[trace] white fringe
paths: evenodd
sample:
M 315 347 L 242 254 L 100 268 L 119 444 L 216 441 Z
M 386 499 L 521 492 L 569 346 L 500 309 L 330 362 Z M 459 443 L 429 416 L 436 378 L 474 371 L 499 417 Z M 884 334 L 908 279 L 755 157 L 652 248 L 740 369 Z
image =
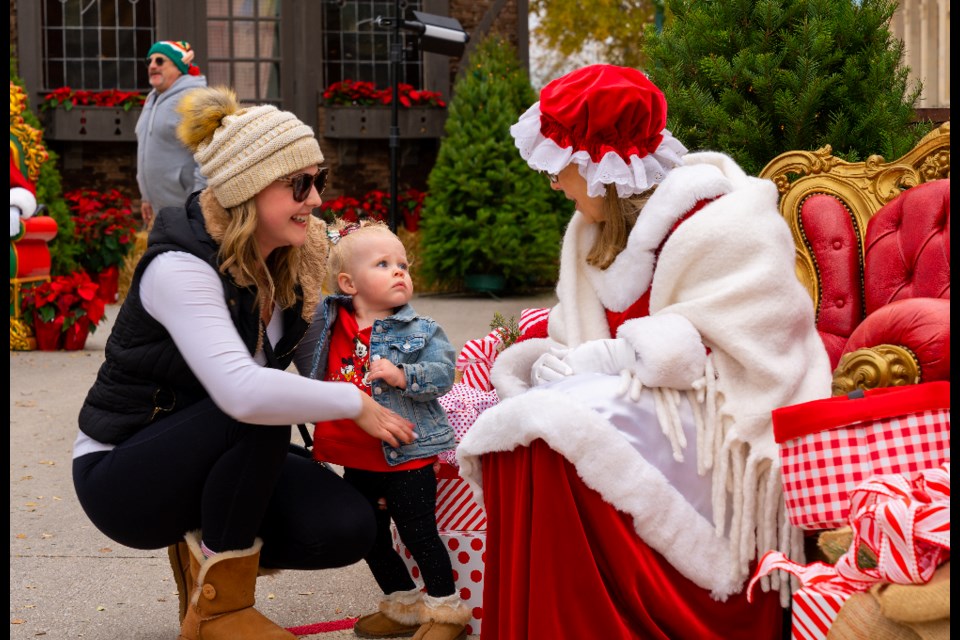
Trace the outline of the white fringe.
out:
M 679 403 L 680 399 L 679 392 L 669 388 L 661 387 L 652 389 L 657 416 L 662 432 L 671 444 L 673 459 L 679 463 L 684 461 L 682 450 L 686 447 L 687 443 L 679 413 Z
M 748 579 L 750 562 L 774 548 L 803 563 L 803 532 L 791 526 L 786 515 L 779 465 L 773 460 L 750 459 L 749 443 L 732 438 L 733 418 L 722 412 L 722 401 L 712 357 L 708 355 L 703 378 L 685 392 L 693 411 L 697 441 L 697 469 L 701 476 L 712 469 L 713 477 L 712 504 L 715 530 L 718 537 L 729 536 L 731 554 L 740 580 Z M 652 388 L 657 416 L 661 430 L 671 445 L 674 459 L 681 463 L 687 443 L 680 420 L 679 405 L 682 393 L 674 389 Z M 781 604 L 788 607 L 791 594 L 799 586 L 797 579 L 775 572 L 760 580 L 763 591 L 776 590 L 780 592 Z M 727 532 L 728 501 L 732 512 Z

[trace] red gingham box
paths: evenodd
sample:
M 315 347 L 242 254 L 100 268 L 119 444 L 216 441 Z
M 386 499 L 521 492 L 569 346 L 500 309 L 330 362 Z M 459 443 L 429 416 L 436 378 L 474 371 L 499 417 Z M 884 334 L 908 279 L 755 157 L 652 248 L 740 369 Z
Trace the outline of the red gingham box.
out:
M 940 464 L 950 459 L 950 414 L 949 381 L 877 389 L 775 409 L 772 414 L 775 437 L 779 444 L 786 506 L 789 519 L 794 526 L 806 529 L 830 529 L 846 525 L 849 508 L 849 493 L 871 475 L 895 473 L 909 475 Z
M 806 588 L 801 588 L 792 596 L 792 619 L 791 640 L 825 640 L 831 626 L 849 595 L 817 592 Z

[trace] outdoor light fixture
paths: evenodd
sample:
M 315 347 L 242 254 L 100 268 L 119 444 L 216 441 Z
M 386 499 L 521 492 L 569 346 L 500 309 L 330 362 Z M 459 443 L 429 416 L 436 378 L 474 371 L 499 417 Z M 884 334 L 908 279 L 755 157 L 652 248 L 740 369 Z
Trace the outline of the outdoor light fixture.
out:
M 389 135 L 390 163 L 390 199 L 389 226 L 392 231 L 397 231 L 398 187 L 397 183 L 399 148 L 399 70 L 403 57 L 403 52 L 400 31 L 404 30 L 417 36 L 422 51 L 450 56 L 461 56 L 470 37 L 463 29 L 457 19 L 412 10 L 415 20 L 401 19 L 401 0 L 394 0 L 394 14 L 392 18 L 379 16 L 372 21 L 377 27 L 391 28 L 390 73 L 392 89 L 391 124 Z
M 404 20 L 403 28 L 420 36 L 420 44 L 423 51 L 451 56 L 461 56 L 469 39 L 469 35 L 463 30 L 457 19 L 429 14 L 414 10 L 415 21 Z

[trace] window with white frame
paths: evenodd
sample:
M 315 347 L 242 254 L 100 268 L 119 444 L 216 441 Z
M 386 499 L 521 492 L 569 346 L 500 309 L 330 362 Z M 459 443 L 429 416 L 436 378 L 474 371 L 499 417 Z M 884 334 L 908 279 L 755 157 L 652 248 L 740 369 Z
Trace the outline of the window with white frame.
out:
M 43 0 L 42 31 L 43 60 L 41 81 L 43 91 L 66 86 L 76 89 L 95 91 L 118 89 L 128 91 L 148 91 L 150 87 L 143 63 L 154 40 L 154 4 L 152 0 Z

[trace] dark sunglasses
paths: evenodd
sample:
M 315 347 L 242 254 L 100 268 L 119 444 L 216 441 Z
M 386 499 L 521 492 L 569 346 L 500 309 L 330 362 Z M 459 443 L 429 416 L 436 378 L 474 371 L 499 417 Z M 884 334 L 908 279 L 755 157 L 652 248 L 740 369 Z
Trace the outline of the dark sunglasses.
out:
M 545 171 L 538 172 L 546 176 L 547 176 L 551 183 L 555 184 L 558 183 L 559 178 L 558 174 L 550 173 L 549 173 Z
M 291 186 L 293 191 L 293 197 L 296 202 L 301 203 L 305 201 L 309 196 L 311 187 L 315 186 L 317 190 L 318 194 L 322 194 L 324 190 L 329 169 L 326 167 L 320 167 L 318 172 L 312 175 L 308 173 L 297 174 L 290 177 L 280 178 L 277 180 Z
M 167 59 L 160 57 L 154 57 L 152 58 L 147 58 L 146 65 L 149 67 L 151 63 L 155 63 L 158 67 L 163 66 Z

